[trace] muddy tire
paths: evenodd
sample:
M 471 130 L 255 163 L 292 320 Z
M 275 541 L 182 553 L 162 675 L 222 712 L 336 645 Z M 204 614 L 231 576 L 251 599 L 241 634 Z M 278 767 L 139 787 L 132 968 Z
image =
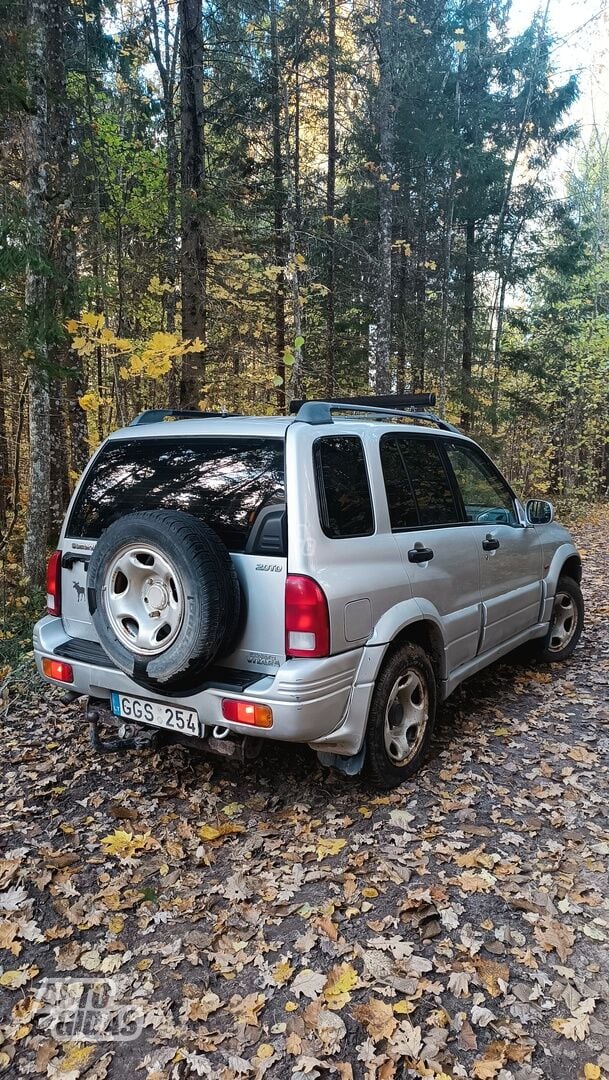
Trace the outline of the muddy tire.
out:
M 565 575 L 560 577 L 557 586 L 550 627 L 545 637 L 532 641 L 527 648 L 528 655 L 547 663 L 555 663 L 568 659 L 574 652 L 580 640 L 584 623 L 584 602 L 579 584 L 571 578 Z
M 437 689 L 433 667 L 425 651 L 419 645 L 407 643 L 398 647 L 388 655 L 377 679 L 370 708 L 366 736 L 365 772 L 370 783 L 380 790 L 392 789 L 414 774 L 420 767 L 428 752 L 436 714 Z

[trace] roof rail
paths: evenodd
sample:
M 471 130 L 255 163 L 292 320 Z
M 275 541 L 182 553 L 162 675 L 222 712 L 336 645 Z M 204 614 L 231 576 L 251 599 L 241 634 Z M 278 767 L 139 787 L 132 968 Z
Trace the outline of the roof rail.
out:
M 344 402 L 334 401 L 306 401 L 299 407 L 295 420 L 314 425 L 333 424 L 333 413 L 345 411 L 364 414 L 370 418 L 396 417 L 411 420 L 419 420 L 434 424 L 442 430 L 450 431 L 457 434 L 461 434 L 458 428 L 431 412 L 403 409 L 404 410 L 364 405 L 352 404 L 348 401 Z
M 436 403 L 436 395 L 432 393 L 418 393 L 400 394 L 391 394 L 348 396 L 344 396 L 333 398 L 325 398 L 324 402 L 331 404 L 362 406 L 372 406 L 380 408 L 403 409 L 433 407 Z M 290 414 L 297 413 L 302 405 L 306 403 L 306 399 L 295 399 L 290 402 Z
M 165 409 L 152 409 L 143 411 L 134 418 L 128 426 L 135 426 L 166 421 L 188 419 L 202 419 L 216 417 L 224 417 L 237 415 L 224 412 L 193 410 Z

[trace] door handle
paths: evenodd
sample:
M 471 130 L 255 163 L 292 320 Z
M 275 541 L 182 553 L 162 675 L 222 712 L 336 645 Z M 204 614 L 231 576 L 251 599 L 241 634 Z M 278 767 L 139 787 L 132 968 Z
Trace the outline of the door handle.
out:
M 432 549 L 423 547 L 415 547 L 408 551 L 408 558 L 411 563 L 421 563 L 430 561 L 434 557 L 434 553 Z
M 488 534 L 485 539 L 482 543 L 482 546 L 485 551 L 491 551 L 496 550 L 500 547 L 500 543 L 498 539 L 494 537 L 490 534 Z

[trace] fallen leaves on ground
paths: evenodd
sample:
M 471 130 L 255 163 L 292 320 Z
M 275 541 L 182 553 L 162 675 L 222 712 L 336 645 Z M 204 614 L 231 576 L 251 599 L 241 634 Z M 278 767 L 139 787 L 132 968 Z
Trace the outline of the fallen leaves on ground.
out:
M 78 705 L 65 706 L 28 673 L 10 701 L 0 748 L 3 782 L 0 822 L 0 1069 L 6 1077 L 37 1076 L 58 1080 L 187 1080 L 197 1076 L 220 1080 L 417 1080 L 609 1080 L 608 1026 L 609 842 L 607 834 L 609 722 L 608 558 L 603 550 L 609 515 L 583 530 L 588 617 L 585 637 L 573 661 L 550 670 L 509 659 L 462 687 L 443 709 L 431 757 L 419 776 L 388 795 L 376 795 L 360 783 L 322 771 L 308 750 L 270 745 L 259 761 L 242 767 L 198 756 L 182 747 L 103 758 L 92 751 Z M 127 1005 L 141 1032 L 133 1042 L 92 1041 L 53 1027 L 45 994 L 57 978 L 73 989 L 112 983 L 116 996 L 104 1015 L 110 1025 Z

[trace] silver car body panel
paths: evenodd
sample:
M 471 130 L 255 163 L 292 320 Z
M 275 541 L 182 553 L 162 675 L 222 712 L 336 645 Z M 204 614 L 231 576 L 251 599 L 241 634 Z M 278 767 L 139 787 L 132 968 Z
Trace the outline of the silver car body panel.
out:
M 424 626 L 432 639 L 441 700 L 462 681 L 527 640 L 547 633 L 558 578 L 567 560 L 579 556 L 568 532 L 557 524 L 527 526 L 522 506 L 517 502 L 518 525 L 468 523 L 391 531 L 379 448 L 381 435 L 395 428 L 384 422 L 336 419 L 332 425 L 313 425 L 284 418 L 229 417 L 144 425 L 115 432 L 109 439 L 257 435 L 285 439 L 285 475 L 288 529 L 287 558 L 236 554 L 232 556 L 243 590 L 245 617 L 234 650 L 220 661 L 224 669 L 250 673 L 255 680 L 241 693 L 213 686 L 191 693 L 166 695 L 166 700 L 196 709 L 206 728 L 219 724 L 242 734 L 253 734 L 252 728 L 222 719 L 222 698 L 236 697 L 268 704 L 273 710 L 273 727 L 254 731 L 258 737 L 300 742 L 341 755 L 356 754 L 362 746 L 374 684 L 388 649 L 414 626 Z M 320 520 L 313 458 L 314 444 L 320 437 L 356 434 L 363 442 L 375 517 L 373 535 L 333 540 L 324 533 Z M 97 644 L 97 637 L 88 612 L 86 567 L 96 541 L 66 537 L 65 522 L 58 544 L 64 555 L 62 575 L 62 617 L 45 616 L 35 627 L 34 650 L 40 672 L 43 657 L 58 655 L 73 639 Z M 332 655 L 321 659 L 286 659 L 283 611 L 286 574 L 308 575 L 320 584 L 328 600 Z M 162 700 L 162 694 L 149 692 L 110 664 L 70 657 L 74 675 L 72 689 L 103 699 L 114 691 Z M 407 552 L 418 543 L 433 550 L 434 558 L 426 563 L 410 563 Z M 488 533 L 500 541 L 499 549 L 487 553 L 481 545 Z M 400 433 L 421 434 L 420 426 L 400 425 Z M 95 466 L 95 455 L 82 478 Z

